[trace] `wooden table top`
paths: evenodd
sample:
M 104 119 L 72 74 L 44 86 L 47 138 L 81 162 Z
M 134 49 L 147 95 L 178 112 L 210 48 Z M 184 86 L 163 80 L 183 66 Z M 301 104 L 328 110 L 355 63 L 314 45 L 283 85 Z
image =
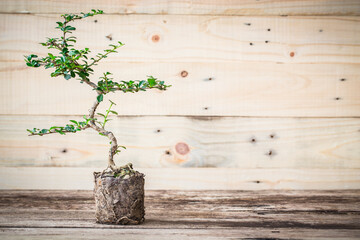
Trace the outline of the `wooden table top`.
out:
M 95 224 L 93 192 L 87 191 L 1 190 L 0 195 L 0 239 L 101 239 L 105 238 L 114 239 L 152 239 L 156 240 L 189 239 L 309 239 L 319 238 L 328 239 L 332 238 L 355 239 L 360 238 L 360 190 L 332 191 L 180 191 L 158 190 L 146 191 L 145 201 L 146 211 L 146 219 L 144 224 L 136 226 L 132 225 L 122 226 Z

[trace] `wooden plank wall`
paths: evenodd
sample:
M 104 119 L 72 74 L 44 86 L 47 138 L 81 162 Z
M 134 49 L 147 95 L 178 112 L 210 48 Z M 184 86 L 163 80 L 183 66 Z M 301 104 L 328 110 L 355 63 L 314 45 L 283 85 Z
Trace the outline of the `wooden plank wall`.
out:
M 33 53 L 42 55 L 48 51 L 38 44 L 47 37 L 56 36 L 55 23 L 63 13 L 87 11 L 93 8 L 102 9 L 107 13 L 76 23 L 79 48 L 88 47 L 95 53 L 103 50 L 107 45 L 117 41 L 126 43 L 117 53 L 96 67 L 95 78 L 105 71 L 113 72 L 116 80 L 142 79 L 151 74 L 173 85 L 167 92 L 152 91 L 136 94 L 110 94 L 99 111 L 104 110 L 108 98 L 118 103 L 114 110 L 123 115 L 114 119 L 108 127 L 116 133 L 119 143 L 128 147 L 116 160 L 120 164 L 131 162 L 148 176 L 146 189 L 360 189 L 360 1 L 321 0 L 247 1 L 234 0 L 222 1 L 207 0 L 199 1 L 137 1 L 91 0 L 85 1 L 1 0 L 0 8 L 0 189 L 92 189 L 92 170 L 99 170 L 106 166 L 107 141 L 91 131 L 60 136 L 28 137 L 25 129 L 34 127 L 45 128 L 53 124 L 66 124 L 69 119 L 80 119 L 87 111 L 96 96 L 87 87 L 76 82 L 50 77 L 48 71 L 26 68 L 22 55 Z

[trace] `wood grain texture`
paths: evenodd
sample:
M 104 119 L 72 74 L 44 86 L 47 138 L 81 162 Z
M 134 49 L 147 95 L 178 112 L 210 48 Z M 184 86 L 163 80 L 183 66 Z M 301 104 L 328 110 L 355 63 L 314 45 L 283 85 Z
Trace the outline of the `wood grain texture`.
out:
M 136 167 L 217 167 L 254 168 L 315 168 L 332 169 L 360 168 L 360 118 L 327 118 L 317 119 L 305 118 L 301 119 L 287 118 L 252 118 L 230 117 L 154 117 L 118 117 L 109 122 L 108 129 L 114 132 L 120 145 L 124 145 L 128 148 L 115 157 L 115 161 L 121 166 L 131 161 Z M 0 116 L 0 166 L 16 167 L 21 166 L 60 167 L 105 167 L 107 154 L 109 146 L 108 140 L 90 129 L 76 134 L 68 134 L 64 136 L 57 134 L 29 137 L 26 129 L 35 127 L 40 128 L 48 128 L 53 125 L 63 126 L 68 123 L 70 119 L 80 120 L 81 116 Z
M 69 8 L 73 12 L 83 12 L 94 8 L 101 9 L 110 14 L 161 14 L 214 15 L 315 15 L 360 15 L 360 5 L 359 1 L 353 0 L 286 0 L 279 1 L 271 0 L 267 1 L 239 0 L 213 1 L 215 0 L 193 0 L 189 1 L 179 0 L 130 0 L 125 1 L 105 0 L 70 1 L 60 0 L 55 1 L 39 0 L 1 0 L 0 5 L 1 13 L 60 13 L 69 12 Z
M 153 75 L 173 86 L 167 92 L 151 91 L 134 94 L 124 94 L 119 92 L 105 96 L 119 104 L 116 109 L 121 115 L 160 115 L 237 116 L 328 117 L 347 117 L 360 116 L 360 69 L 358 64 L 289 64 L 237 62 L 202 63 L 198 62 L 188 63 L 118 63 L 111 60 L 94 69 L 99 73 L 93 77 L 94 81 L 102 72 L 111 71 L 116 81 L 134 79 L 144 79 L 148 75 Z M 36 114 L 57 115 L 86 114 L 95 98 L 95 93 L 86 85 L 81 84 L 75 79 L 67 81 L 60 77 L 51 79 L 49 70 L 35 69 L 27 67 L 20 59 L 19 62 L 4 62 L 0 67 L 0 114 Z M 107 99 L 101 106 L 106 105 Z
M 260 64 L 265 62 L 282 63 L 360 63 L 360 18 L 347 16 L 341 17 L 274 17 L 191 16 L 131 15 L 124 16 L 112 15 L 104 15 L 93 18 L 88 18 L 73 24 L 77 29 L 76 33 L 79 48 L 89 47 L 94 53 L 101 52 L 109 44 L 120 41 L 126 44 L 119 52 L 111 57 L 111 62 L 218 62 L 227 61 L 231 62 L 248 61 Z M 46 37 L 55 37 L 60 35 L 55 22 L 60 20 L 60 16 L 56 14 L 0 14 L 1 27 L 0 44 L 1 48 L 0 61 L 23 61 L 23 54 L 28 54 L 30 49 L 39 55 L 47 54 L 48 49 L 36 43 L 45 41 Z
M 199 239 L 259 238 L 285 239 L 312 239 L 316 238 L 327 239 L 356 239 L 360 234 L 359 228 L 360 216 L 359 191 L 233 191 L 149 191 L 145 192 L 146 219 L 144 224 L 137 226 L 120 226 L 96 224 L 94 218 L 94 203 L 92 192 L 88 191 L 0 191 L 0 237 L 8 239 L 28 238 L 35 239 L 58 239 L 77 238 L 98 239 L 104 237 L 122 236 L 128 239 Z
M 145 174 L 145 190 L 160 190 L 164 189 L 171 190 L 266 190 L 270 189 L 297 190 L 330 190 L 359 189 L 360 183 L 360 170 L 358 169 L 257 169 L 221 168 L 137 168 L 135 165 L 135 169 Z M 76 190 L 81 189 L 92 190 L 94 185 L 93 172 L 104 170 L 100 168 L 50 167 L 46 168 L 42 167 L 0 167 L 0 189 L 57 189 Z

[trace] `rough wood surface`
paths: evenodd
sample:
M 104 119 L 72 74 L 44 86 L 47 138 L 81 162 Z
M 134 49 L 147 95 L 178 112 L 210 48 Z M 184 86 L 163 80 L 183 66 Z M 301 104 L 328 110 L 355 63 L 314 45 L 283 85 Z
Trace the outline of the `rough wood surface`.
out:
M 302 190 L 307 189 L 324 190 L 359 189 L 360 183 L 360 169 L 270 169 L 266 168 L 262 169 L 218 168 L 137 168 L 135 164 L 135 169 L 145 174 L 146 178 L 145 190 L 157 190 L 161 189 L 176 190 L 245 190 L 285 189 Z M 84 168 L 50 167 L 0 167 L 0 189 L 93 189 L 93 178 L 92 171 L 100 171 L 104 169 Z
M 101 236 L 112 237 L 120 235 L 128 239 L 232 239 L 251 238 L 312 239 L 316 238 L 329 239 L 356 239 L 360 237 L 360 190 L 346 191 L 169 191 L 146 191 L 145 203 L 147 214 L 147 219 L 143 225 L 135 226 L 115 226 L 96 224 L 94 216 L 94 203 L 92 191 L 0 191 L 0 238 L 5 239 L 63 239 L 76 238 L 97 239 Z
M 174 86 L 164 92 L 153 90 L 147 92 L 134 94 L 111 93 L 105 97 L 119 103 L 116 107 L 116 111 L 123 115 L 199 115 L 238 116 L 325 117 L 347 117 L 360 116 L 360 95 L 358 91 L 360 87 L 360 69 L 357 64 L 338 64 L 334 63 L 314 64 L 286 63 L 282 64 L 272 63 L 234 62 L 204 63 L 199 62 L 153 63 L 118 63 L 111 60 L 96 68 L 99 73 L 108 71 L 112 72 L 116 81 L 128 79 L 144 79 L 147 75 L 151 74 Z M 16 63 L 4 58 L 0 68 L 0 97 L 0 114 L 26 114 L 67 115 L 76 114 L 81 115 L 86 114 L 96 96 L 94 92 L 89 91 L 89 87 L 74 80 L 65 81 L 62 77 L 50 78 L 50 72 L 27 67 L 20 56 Z M 28 51 L 24 50 L 18 54 L 23 54 Z M 122 57 L 122 52 L 127 46 L 120 50 Z
M 280 168 L 295 169 L 299 168 L 342 169 L 360 168 L 360 118 L 303 118 L 299 119 L 291 118 L 253 118 L 231 117 L 182 117 L 145 116 L 141 117 L 125 117 L 113 118 L 108 127 L 118 138 L 118 144 L 128 147 L 115 157 L 115 162 L 121 166 L 131 161 L 136 168 L 161 167 L 198 167 L 241 168 L 245 169 L 254 168 Z M 68 123 L 70 119 L 79 120 L 82 116 L 0 116 L 0 166 L 7 167 L 93 167 L 104 168 L 109 145 L 107 140 L 90 129 L 76 134 L 39 136 L 29 137 L 25 129 L 34 127 L 43 128 L 48 128 L 53 125 L 63 126 Z M 120 110 L 122 105 L 120 104 L 114 111 Z
M 324 15 L 334 15 L 338 16 L 345 15 L 360 15 L 360 3 L 356 0 L 283 0 L 279 1 L 273 0 L 260 1 L 248 0 L 228 0 L 224 1 L 204 0 L 193 0 L 189 1 L 181 0 L 128 0 L 124 1 L 106 0 L 91 0 L 73 1 L 59 0 L 55 1 L 41 0 L 1 0 L 0 7 L 2 13 L 61 13 L 68 12 L 70 8 L 72 12 L 83 12 L 89 9 L 103 9 L 106 13 L 113 14 L 170 14 L 223 15 Z

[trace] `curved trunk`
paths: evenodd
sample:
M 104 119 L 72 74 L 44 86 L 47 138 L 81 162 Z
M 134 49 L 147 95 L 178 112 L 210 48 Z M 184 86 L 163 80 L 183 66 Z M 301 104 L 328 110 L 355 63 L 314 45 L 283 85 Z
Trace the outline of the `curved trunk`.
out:
M 111 146 L 109 152 L 108 163 L 108 167 L 112 169 L 113 171 L 115 168 L 115 163 L 113 159 L 117 149 L 118 149 L 117 141 L 114 135 L 111 131 L 106 131 L 105 129 L 98 126 L 96 124 L 94 120 L 92 120 L 89 122 L 89 126 L 98 132 L 108 137 L 111 142 Z M 100 103 L 96 100 L 93 105 L 91 109 L 89 111 L 89 118 L 94 118 L 96 109 Z

